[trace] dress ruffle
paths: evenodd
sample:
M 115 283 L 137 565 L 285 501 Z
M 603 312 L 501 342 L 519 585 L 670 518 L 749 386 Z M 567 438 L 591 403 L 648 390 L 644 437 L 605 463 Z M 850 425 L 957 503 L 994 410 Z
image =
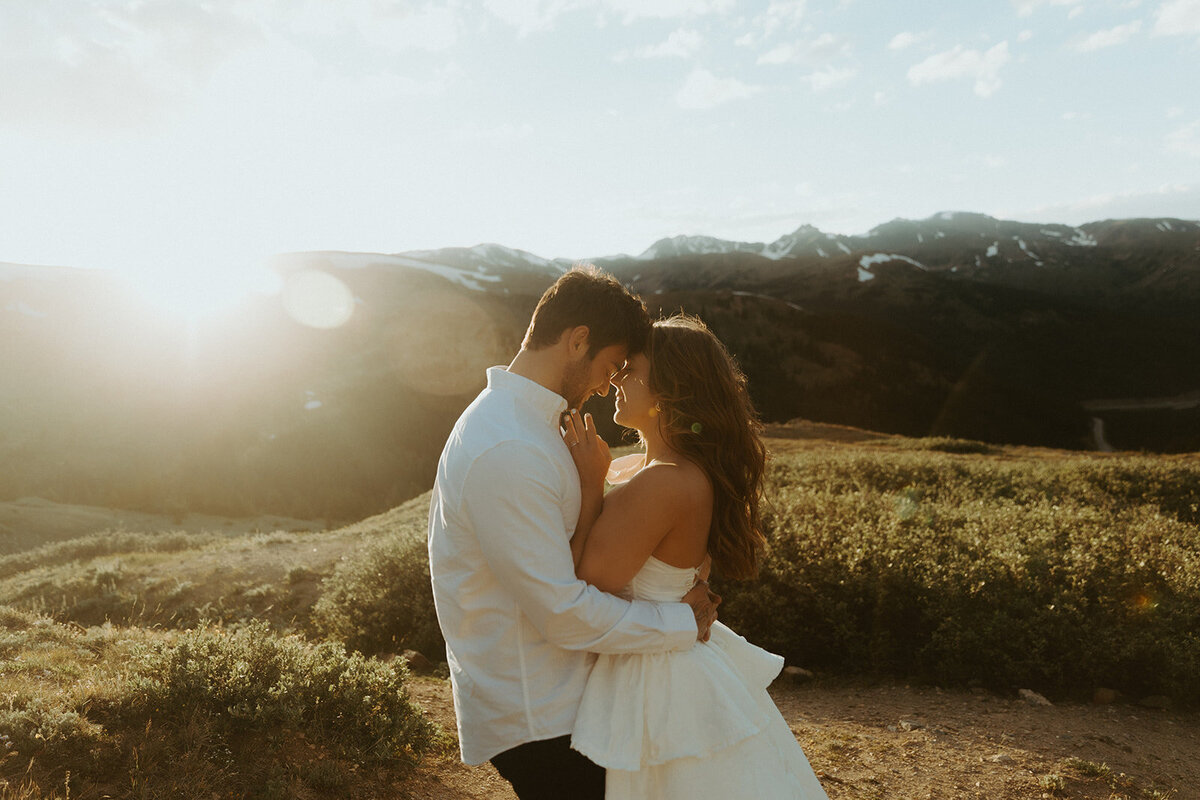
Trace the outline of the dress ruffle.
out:
M 703 758 L 764 731 L 768 721 L 756 697 L 781 671 L 784 659 L 750 643 L 721 623 L 716 623 L 707 643 L 698 643 L 683 653 L 600 655 L 591 673 L 577 716 L 572 746 L 597 764 L 615 770 L 636 770 L 682 758 Z

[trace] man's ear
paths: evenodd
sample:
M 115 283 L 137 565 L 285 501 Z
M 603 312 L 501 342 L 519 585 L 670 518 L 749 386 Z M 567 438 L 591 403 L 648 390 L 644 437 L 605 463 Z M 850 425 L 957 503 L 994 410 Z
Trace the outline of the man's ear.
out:
M 577 358 L 584 355 L 588 352 L 590 337 L 590 329 L 585 325 L 580 325 L 570 330 L 568 334 L 568 351 L 572 358 Z

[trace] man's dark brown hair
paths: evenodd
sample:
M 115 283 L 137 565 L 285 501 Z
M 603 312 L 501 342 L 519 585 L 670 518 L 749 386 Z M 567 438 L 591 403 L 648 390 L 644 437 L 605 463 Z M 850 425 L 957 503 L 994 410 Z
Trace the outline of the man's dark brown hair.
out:
M 616 344 L 628 344 L 630 354 L 641 352 L 645 346 L 651 323 L 644 303 L 613 278 L 593 265 L 577 265 L 560 277 L 540 298 L 521 346 L 533 350 L 541 349 L 557 342 L 565 330 L 582 325 L 589 327 L 589 358 L 605 347 Z

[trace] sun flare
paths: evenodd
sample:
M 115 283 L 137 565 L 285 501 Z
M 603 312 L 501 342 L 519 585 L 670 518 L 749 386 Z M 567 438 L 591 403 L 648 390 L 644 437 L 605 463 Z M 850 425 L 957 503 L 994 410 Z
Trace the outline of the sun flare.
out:
M 263 266 L 251 266 L 241 270 L 223 269 L 162 270 L 154 273 L 128 272 L 125 277 L 148 303 L 161 313 L 182 323 L 194 324 L 226 314 L 256 295 L 271 296 L 279 294 L 283 285 L 280 276 Z

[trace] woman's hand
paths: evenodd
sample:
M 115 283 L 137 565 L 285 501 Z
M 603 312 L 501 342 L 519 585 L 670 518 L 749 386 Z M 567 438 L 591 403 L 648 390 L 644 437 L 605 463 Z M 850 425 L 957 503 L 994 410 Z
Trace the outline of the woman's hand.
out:
M 598 488 L 602 493 L 605 479 L 612 459 L 608 446 L 598 434 L 591 414 L 586 414 L 581 418 L 578 410 L 572 409 L 564 425 L 562 434 L 579 472 L 581 485 L 585 489 Z

